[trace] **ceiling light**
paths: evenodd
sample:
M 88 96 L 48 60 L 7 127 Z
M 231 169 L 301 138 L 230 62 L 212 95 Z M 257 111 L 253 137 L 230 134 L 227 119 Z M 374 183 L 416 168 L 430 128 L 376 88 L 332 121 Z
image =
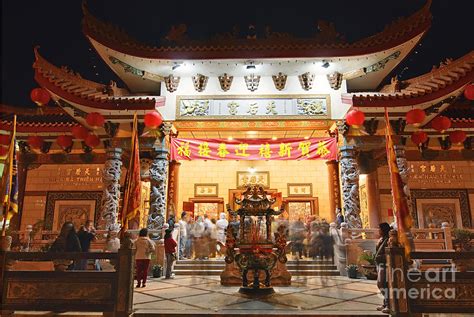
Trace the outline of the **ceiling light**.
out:
M 246 69 L 249 70 L 255 70 L 256 68 L 256 66 L 254 62 L 252 61 L 248 61 L 244 64 L 246 65 Z
M 249 173 L 253 174 L 254 173 L 256 172 L 256 168 L 252 167 L 249 167 L 248 169 Z
M 327 68 L 331 65 L 330 64 L 328 61 L 324 61 L 323 59 L 321 67 L 322 66 L 323 68 Z
M 309 136 L 305 136 L 304 139 L 307 139 L 305 140 L 309 139 Z
M 273 136 L 272 139 L 272 140 L 276 141 L 274 140 L 277 140 L 277 137 Z
M 227 139 L 228 141 L 232 141 L 233 139 L 233 137 L 228 137 Z

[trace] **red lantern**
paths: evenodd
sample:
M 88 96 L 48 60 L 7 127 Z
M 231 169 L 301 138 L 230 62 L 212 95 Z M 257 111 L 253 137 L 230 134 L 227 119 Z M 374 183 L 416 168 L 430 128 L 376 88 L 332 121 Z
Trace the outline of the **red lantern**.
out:
M 9 145 L 10 143 L 10 135 L 2 134 L 0 134 L 0 145 Z
M 145 126 L 152 129 L 156 129 L 158 127 L 162 124 L 163 120 L 159 113 L 155 112 L 150 112 L 145 115 L 144 120 Z
M 470 84 L 465 87 L 464 94 L 465 98 L 469 100 L 474 100 L 474 84 Z
M 461 130 L 455 130 L 457 131 L 452 131 L 449 133 L 449 137 L 452 143 L 456 144 L 464 142 L 467 137 L 467 133 Z
M 76 126 L 72 128 L 71 131 L 73 135 L 76 139 L 84 140 L 88 137 L 89 133 L 89 132 L 85 127 L 81 126 Z
M 48 91 L 42 88 L 36 88 L 31 91 L 30 96 L 33 102 L 35 102 L 38 106 L 42 106 L 48 104 L 50 100 L 50 95 Z
M 360 126 L 364 123 L 365 119 L 365 115 L 362 111 L 356 110 L 352 110 L 348 112 L 346 116 L 346 121 L 348 125 L 353 126 Z
M 35 149 L 40 149 L 44 143 L 44 139 L 40 136 L 31 136 L 29 137 L 28 137 L 27 141 L 30 146 Z
M 58 145 L 62 147 L 63 148 L 67 148 L 71 146 L 72 146 L 73 142 L 73 138 L 71 136 L 65 135 L 61 135 L 59 136 L 58 136 L 56 141 Z
M 5 157 L 8 153 L 8 147 L 2 146 L 0 146 L 0 157 Z
M 407 124 L 412 124 L 416 126 L 419 126 L 424 120 L 426 116 L 424 111 L 420 109 L 413 109 L 409 111 L 408 111 L 406 115 L 406 120 Z
M 426 133 L 422 131 L 417 131 L 419 132 L 415 132 L 411 135 L 411 139 L 414 144 L 418 145 L 423 143 L 427 141 L 428 139 L 427 133 Z
M 96 112 L 91 112 L 93 113 L 89 113 L 86 117 L 86 120 L 87 124 L 95 129 L 96 129 L 103 126 L 105 122 L 105 118 L 101 114 Z
M 451 120 L 448 118 L 444 116 L 439 116 L 435 118 L 434 118 L 431 123 L 432 128 L 440 132 L 443 132 L 451 127 Z
M 86 145 L 92 148 L 93 148 L 97 147 L 100 143 L 100 139 L 97 135 L 91 134 L 89 134 L 86 139 L 85 142 Z

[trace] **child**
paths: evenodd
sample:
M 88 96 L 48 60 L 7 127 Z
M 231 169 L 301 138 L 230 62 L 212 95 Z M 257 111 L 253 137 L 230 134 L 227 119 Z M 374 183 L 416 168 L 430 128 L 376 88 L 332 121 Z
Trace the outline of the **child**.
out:
M 164 244 L 166 260 L 166 268 L 165 279 L 169 279 L 171 278 L 172 270 L 173 263 L 176 258 L 176 255 L 175 257 L 177 242 L 173 239 L 172 234 L 172 230 L 168 228 L 165 232 L 164 240 Z

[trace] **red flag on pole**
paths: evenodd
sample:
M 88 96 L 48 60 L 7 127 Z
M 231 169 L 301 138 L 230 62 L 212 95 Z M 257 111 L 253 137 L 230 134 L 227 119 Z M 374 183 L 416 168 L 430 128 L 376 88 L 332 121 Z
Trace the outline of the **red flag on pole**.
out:
M 140 162 L 139 155 L 139 145 L 137 128 L 138 122 L 136 113 L 134 116 L 131 143 L 131 151 L 129 167 L 127 171 L 125 186 L 125 191 L 121 219 L 122 227 L 122 231 L 125 231 L 129 229 L 137 229 L 139 225 L 141 192 Z
M 393 203 L 393 213 L 394 213 L 397 225 L 399 240 L 404 246 L 406 256 L 409 256 L 412 246 L 413 241 L 409 238 L 411 235 L 411 229 L 413 221 L 409 211 L 408 198 L 403 189 L 404 186 L 400 174 L 396 159 L 393 138 L 392 139 L 393 133 L 389 120 L 387 107 L 385 110 L 386 136 L 386 144 L 387 160 L 390 173 L 390 177 Z

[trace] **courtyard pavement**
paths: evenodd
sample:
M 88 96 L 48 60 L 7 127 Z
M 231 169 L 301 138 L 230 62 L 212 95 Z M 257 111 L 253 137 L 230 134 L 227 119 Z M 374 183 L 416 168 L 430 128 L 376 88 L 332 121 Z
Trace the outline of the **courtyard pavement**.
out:
M 214 314 L 218 315 L 233 314 L 317 315 L 385 315 L 375 310 L 382 302 L 375 281 L 348 278 L 339 276 L 317 277 L 293 277 L 291 287 L 275 287 L 276 294 L 265 298 L 252 299 L 238 293 L 239 287 L 230 287 L 220 286 L 220 276 L 177 276 L 173 279 L 149 279 L 146 288 L 135 288 L 134 297 L 134 308 L 137 316 L 168 314 Z

